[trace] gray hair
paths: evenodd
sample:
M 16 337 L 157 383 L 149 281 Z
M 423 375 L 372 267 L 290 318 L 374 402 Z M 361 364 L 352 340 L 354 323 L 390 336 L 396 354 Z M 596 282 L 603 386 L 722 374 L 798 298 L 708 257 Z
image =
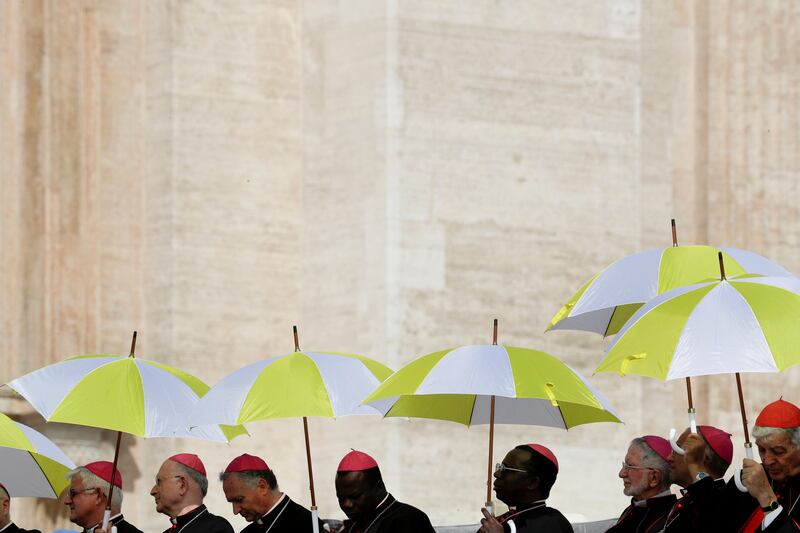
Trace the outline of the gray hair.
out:
M 5 500 L 8 499 L 10 500 L 10 495 L 5 487 L 1 484 L 0 485 L 0 502 Z
M 69 480 L 78 475 L 83 482 L 85 489 L 98 489 L 107 500 L 108 498 L 109 486 L 109 482 L 96 475 L 86 468 L 82 466 L 69 472 L 66 476 Z M 111 507 L 115 509 L 121 508 L 123 497 L 123 493 L 121 489 L 115 485 L 111 500 Z
M 800 427 L 786 428 L 778 428 L 754 425 L 752 429 L 752 436 L 755 438 L 767 438 L 775 432 L 783 432 L 791 441 L 795 447 L 800 448 Z
M 208 486 L 208 480 L 206 476 L 201 473 L 178 462 L 174 461 L 181 472 L 185 473 L 189 477 L 197 483 L 201 489 L 203 497 L 207 496 Z
M 654 451 L 647 443 L 645 439 L 640 437 L 632 440 L 629 446 L 638 446 L 643 452 L 642 466 L 656 470 L 661 473 L 661 481 L 662 487 L 669 488 L 671 484 L 669 463 Z

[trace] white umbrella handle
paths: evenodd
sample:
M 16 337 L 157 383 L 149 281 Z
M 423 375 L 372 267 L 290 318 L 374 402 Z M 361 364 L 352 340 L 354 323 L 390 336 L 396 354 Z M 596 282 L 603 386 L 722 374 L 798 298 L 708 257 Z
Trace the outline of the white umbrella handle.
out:
M 319 533 L 319 528 L 318 511 L 316 507 L 317 506 L 312 506 L 311 509 L 311 513 L 313 533 Z
M 484 506 L 487 510 L 492 516 L 495 516 L 495 512 L 494 503 L 493 501 L 488 501 L 490 502 L 485 502 Z
M 739 491 L 744 492 L 748 492 L 747 488 L 742 484 L 741 480 L 741 476 L 742 468 L 737 468 L 734 474 L 734 481 L 736 486 Z M 748 459 L 753 459 L 752 446 L 747 446 L 746 444 L 745 448 L 745 452 Z
M 111 510 L 109 509 L 105 509 L 103 517 L 102 528 L 103 530 L 107 529 L 110 519 L 111 514 Z
M 681 447 L 677 445 L 676 434 L 677 436 L 677 431 L 675 428 L 671 428 L 669 435 L 669 441 L 673 451 L 677 454 L 684 456 L 685 452 Z M 690 432 L 696 434 L 697 432 L 696 415 L 694 409 L 690 409 L 688 412 L 689 421 L 690 425 Z

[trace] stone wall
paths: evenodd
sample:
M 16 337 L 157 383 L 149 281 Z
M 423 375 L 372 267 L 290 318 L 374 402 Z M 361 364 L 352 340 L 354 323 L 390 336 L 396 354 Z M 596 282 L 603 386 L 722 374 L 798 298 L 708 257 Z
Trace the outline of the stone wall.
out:
M 132 329 L 139 330 L 138 354 L 189 370 L 212 384 L 236 367 L 292 349 L 291 326 L 298 323 L 303 348 L 363 352 L 397 368 L 418 355 L 453 345 L 489 342 L 492 318 L 500 318 L 500 342 L 546 350 L 591 376 L 605 342 L 580 332 L 542 333 L 552 314 L 585 279 L 615 259 L 645 248 L 670 245 L 669 218 L 678 218 L 680 242 L 736 245 L 767 255 L 797 273 L 800 269 L 798 246 L 800 8 L 791 2 L 491 1 L 170 1 L 10 0 L 0 4 L 0 200 L 4 220 L 0 228 L 0 383 L 73 353 L 126 353 Z M 382 464 L 388 487 L 398 498 L 426 508 L 435 523 L 474 523 L 484 499 L 487 430 L 424 420 L 310 420 L 318 500 L 322 515 L 340 517 L 331 479 L 339 458 L 353 446 L 373 453 Z M 685 424 L 683 384 L 600 375 L 591 379 L 627 419 L 625 426 L 591 425 L 564 431 L 524 427 L 498 427 L 495 460 L 518 442 L 540 441 L 552 446 L 564 466 L 550 502 L 576 518 L 601 519 L 618 513 L 625 503 L 616 474 L 629 438 Z M 213 473 L 242 451 L 262 454 L 276 470 L 283 489 L 306 506 L 309 502 L 300 420 L 252 423 L 251 435 L 226 446 L 186 441 L 124 439 L 125 513 L 146 532 L 164 529 L 148 494 L 159 461 L 177 450 L 200 453 Z M 93 430 L 47 425 L 4 388 L 1 408 L 53 437 L 78 463 L 108 456 L 113 437 Z M 701 417 L 742 436 L 732 377 L 695 379 L 695 400 Z M 750 416 L 780 392 L 790 399 L 800 380 L 795 369 L 780 376 L 744 376 Z M 59 504 L 17 500 L 13 511 L 18 522 L 46 529 L 67 524 Z M 209 504 L 216 513 L 232 516 L 218 483 L 212 480 Z

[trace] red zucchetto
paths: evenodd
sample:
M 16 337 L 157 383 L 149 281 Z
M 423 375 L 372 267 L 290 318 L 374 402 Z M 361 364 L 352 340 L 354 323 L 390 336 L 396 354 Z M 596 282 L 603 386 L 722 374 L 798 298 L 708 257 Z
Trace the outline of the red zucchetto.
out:
M 230 473 L 246 471 L 259 471 L 270 470 L 266 462 L 261 458 L 247 454 L 242 454 L 231 461 L 223 473 Z
M 792 403 L 780 399 L 771 403 L 764 407 L 755 422 L 755 425 L 761 427 L 784 428 L 800 427 L 800 409 Z
M 337 469 L 337 472 L 343 472 L 362 471 L 378 467 L 377 462 L 372 457 L 365 453 L 357 450 L 351 450 L 341 461 Z
M 169 460 L 179 463 L 205 476 L 206 476 L 206 471 L 204 465 L 198 456 L 194 454 L 183 453 L 170 456 Z

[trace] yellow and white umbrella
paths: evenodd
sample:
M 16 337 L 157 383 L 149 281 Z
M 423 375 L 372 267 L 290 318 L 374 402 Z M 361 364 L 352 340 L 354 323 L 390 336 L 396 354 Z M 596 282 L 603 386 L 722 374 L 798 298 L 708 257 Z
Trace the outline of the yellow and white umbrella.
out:
M 69 484 L 66 475 L 76 466 L 66 454 L 46 437 L 37 431 L 0 413 L 0 482 L 12 497 L 29 497 L 58 498 L 60 494 Z

